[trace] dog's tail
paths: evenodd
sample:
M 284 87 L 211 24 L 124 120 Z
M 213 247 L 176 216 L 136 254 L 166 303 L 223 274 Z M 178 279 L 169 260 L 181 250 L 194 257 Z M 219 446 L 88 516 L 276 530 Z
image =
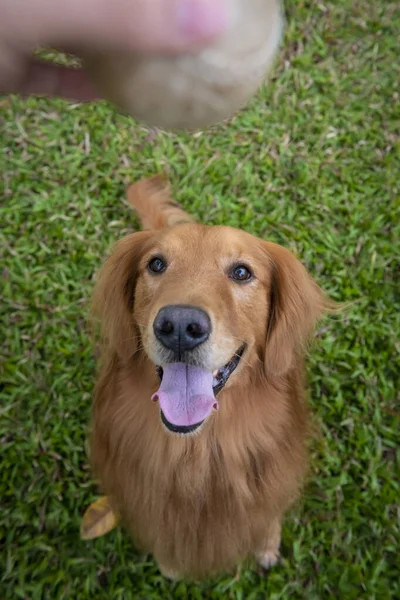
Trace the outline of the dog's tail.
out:
M 170 196 L 170 187 L 166 178 L 160 174 L 151 178 L 144 179 L 132 185 L 128 188 L 127 195 L 128 202 L 132 208 L 136 211 L 141 222 L 143 229 L 155 230 L 183 223 L 190 223 L 194 220 L 184 211 L 180 207 Z

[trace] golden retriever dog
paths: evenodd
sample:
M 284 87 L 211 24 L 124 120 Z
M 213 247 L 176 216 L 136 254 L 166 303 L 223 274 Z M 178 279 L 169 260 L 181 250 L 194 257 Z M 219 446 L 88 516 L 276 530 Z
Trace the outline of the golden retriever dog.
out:
M 306 440 L 308 424 L 303 363 L 306 342 L 320 316 L 332 305 L 295 256 L 285 248 L 230 227 L 197 225 L 170 197 L 168 185 L 161 176 L 139 182 L 130 187 L 127 197 L 147 230 L 123 238 L 101 270 L 94 297 L 95 312 L 101 321 L 104 354 L 94 400 L 91 445 L 93 471 L 139 548 L 152 553 L 166 577 L 198 579 L 230 570 L 251 556 L 267 569 L 278 561 L 282 518 L 300 492 L 307 465 Z

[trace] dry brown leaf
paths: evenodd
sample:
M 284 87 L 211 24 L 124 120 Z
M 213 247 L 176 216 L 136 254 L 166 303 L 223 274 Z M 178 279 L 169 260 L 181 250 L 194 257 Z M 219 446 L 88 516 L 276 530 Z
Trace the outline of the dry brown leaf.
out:
M 99 499 L 90 505 L 86 511 L 83 517 L 80 531 L 81 539 L 86 540 L 94 539 L 102 536 L 113 530 L 118 524 L 119 520 L 119 516 L 111 507 L 108 496 L 104 496 Z

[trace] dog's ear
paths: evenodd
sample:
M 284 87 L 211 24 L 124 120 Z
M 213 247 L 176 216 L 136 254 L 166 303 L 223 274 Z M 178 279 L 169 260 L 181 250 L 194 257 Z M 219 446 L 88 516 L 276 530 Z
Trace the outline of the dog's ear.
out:
M 297 350 L 302 349 L 313 330 L 319 317 L 325 312 L 331 310 L 334 305 L 327 297 L 307 272 L 298 259 L 288 250 L 278 245 L 266 242 L 263 247 L 267 251 L 270 273 L 269 312 L 267 328 L 265 359 L 265 367 L 267 374 L 282 375 L 290 369 L 296 356 Z
M 100 321 L 102 338 L 108 347 L 112 348 L 122 358 L 127 359 L 135 352 L 137 343 L 136 336 L 136 329 L 133 319 L 133 304 L 139 263 L 153 236 L 152 232 L 138 232 L 125 237 L 117 243 L 111 255 L 102 268 L 93 295 L 93 316 Z

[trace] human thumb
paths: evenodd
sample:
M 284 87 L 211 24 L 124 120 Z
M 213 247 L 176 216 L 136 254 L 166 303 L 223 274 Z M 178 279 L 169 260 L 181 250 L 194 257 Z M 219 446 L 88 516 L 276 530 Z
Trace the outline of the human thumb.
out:
M 52 20 L 52 26 L 47 28 L 44 42 L 48 45 L 52 43 L 59 47 L 63 46 L 93 50 L 120 50 L 124 51 L 176 53 L 195 48 L 202 45 L 224 33 L 228 25 L 229 0 L 70 0 L 63 5 L 62 17 L 56 13 L 54 2 L 49 10 L 54 13 L 51 17 L 47 12 L 47 21 Z

